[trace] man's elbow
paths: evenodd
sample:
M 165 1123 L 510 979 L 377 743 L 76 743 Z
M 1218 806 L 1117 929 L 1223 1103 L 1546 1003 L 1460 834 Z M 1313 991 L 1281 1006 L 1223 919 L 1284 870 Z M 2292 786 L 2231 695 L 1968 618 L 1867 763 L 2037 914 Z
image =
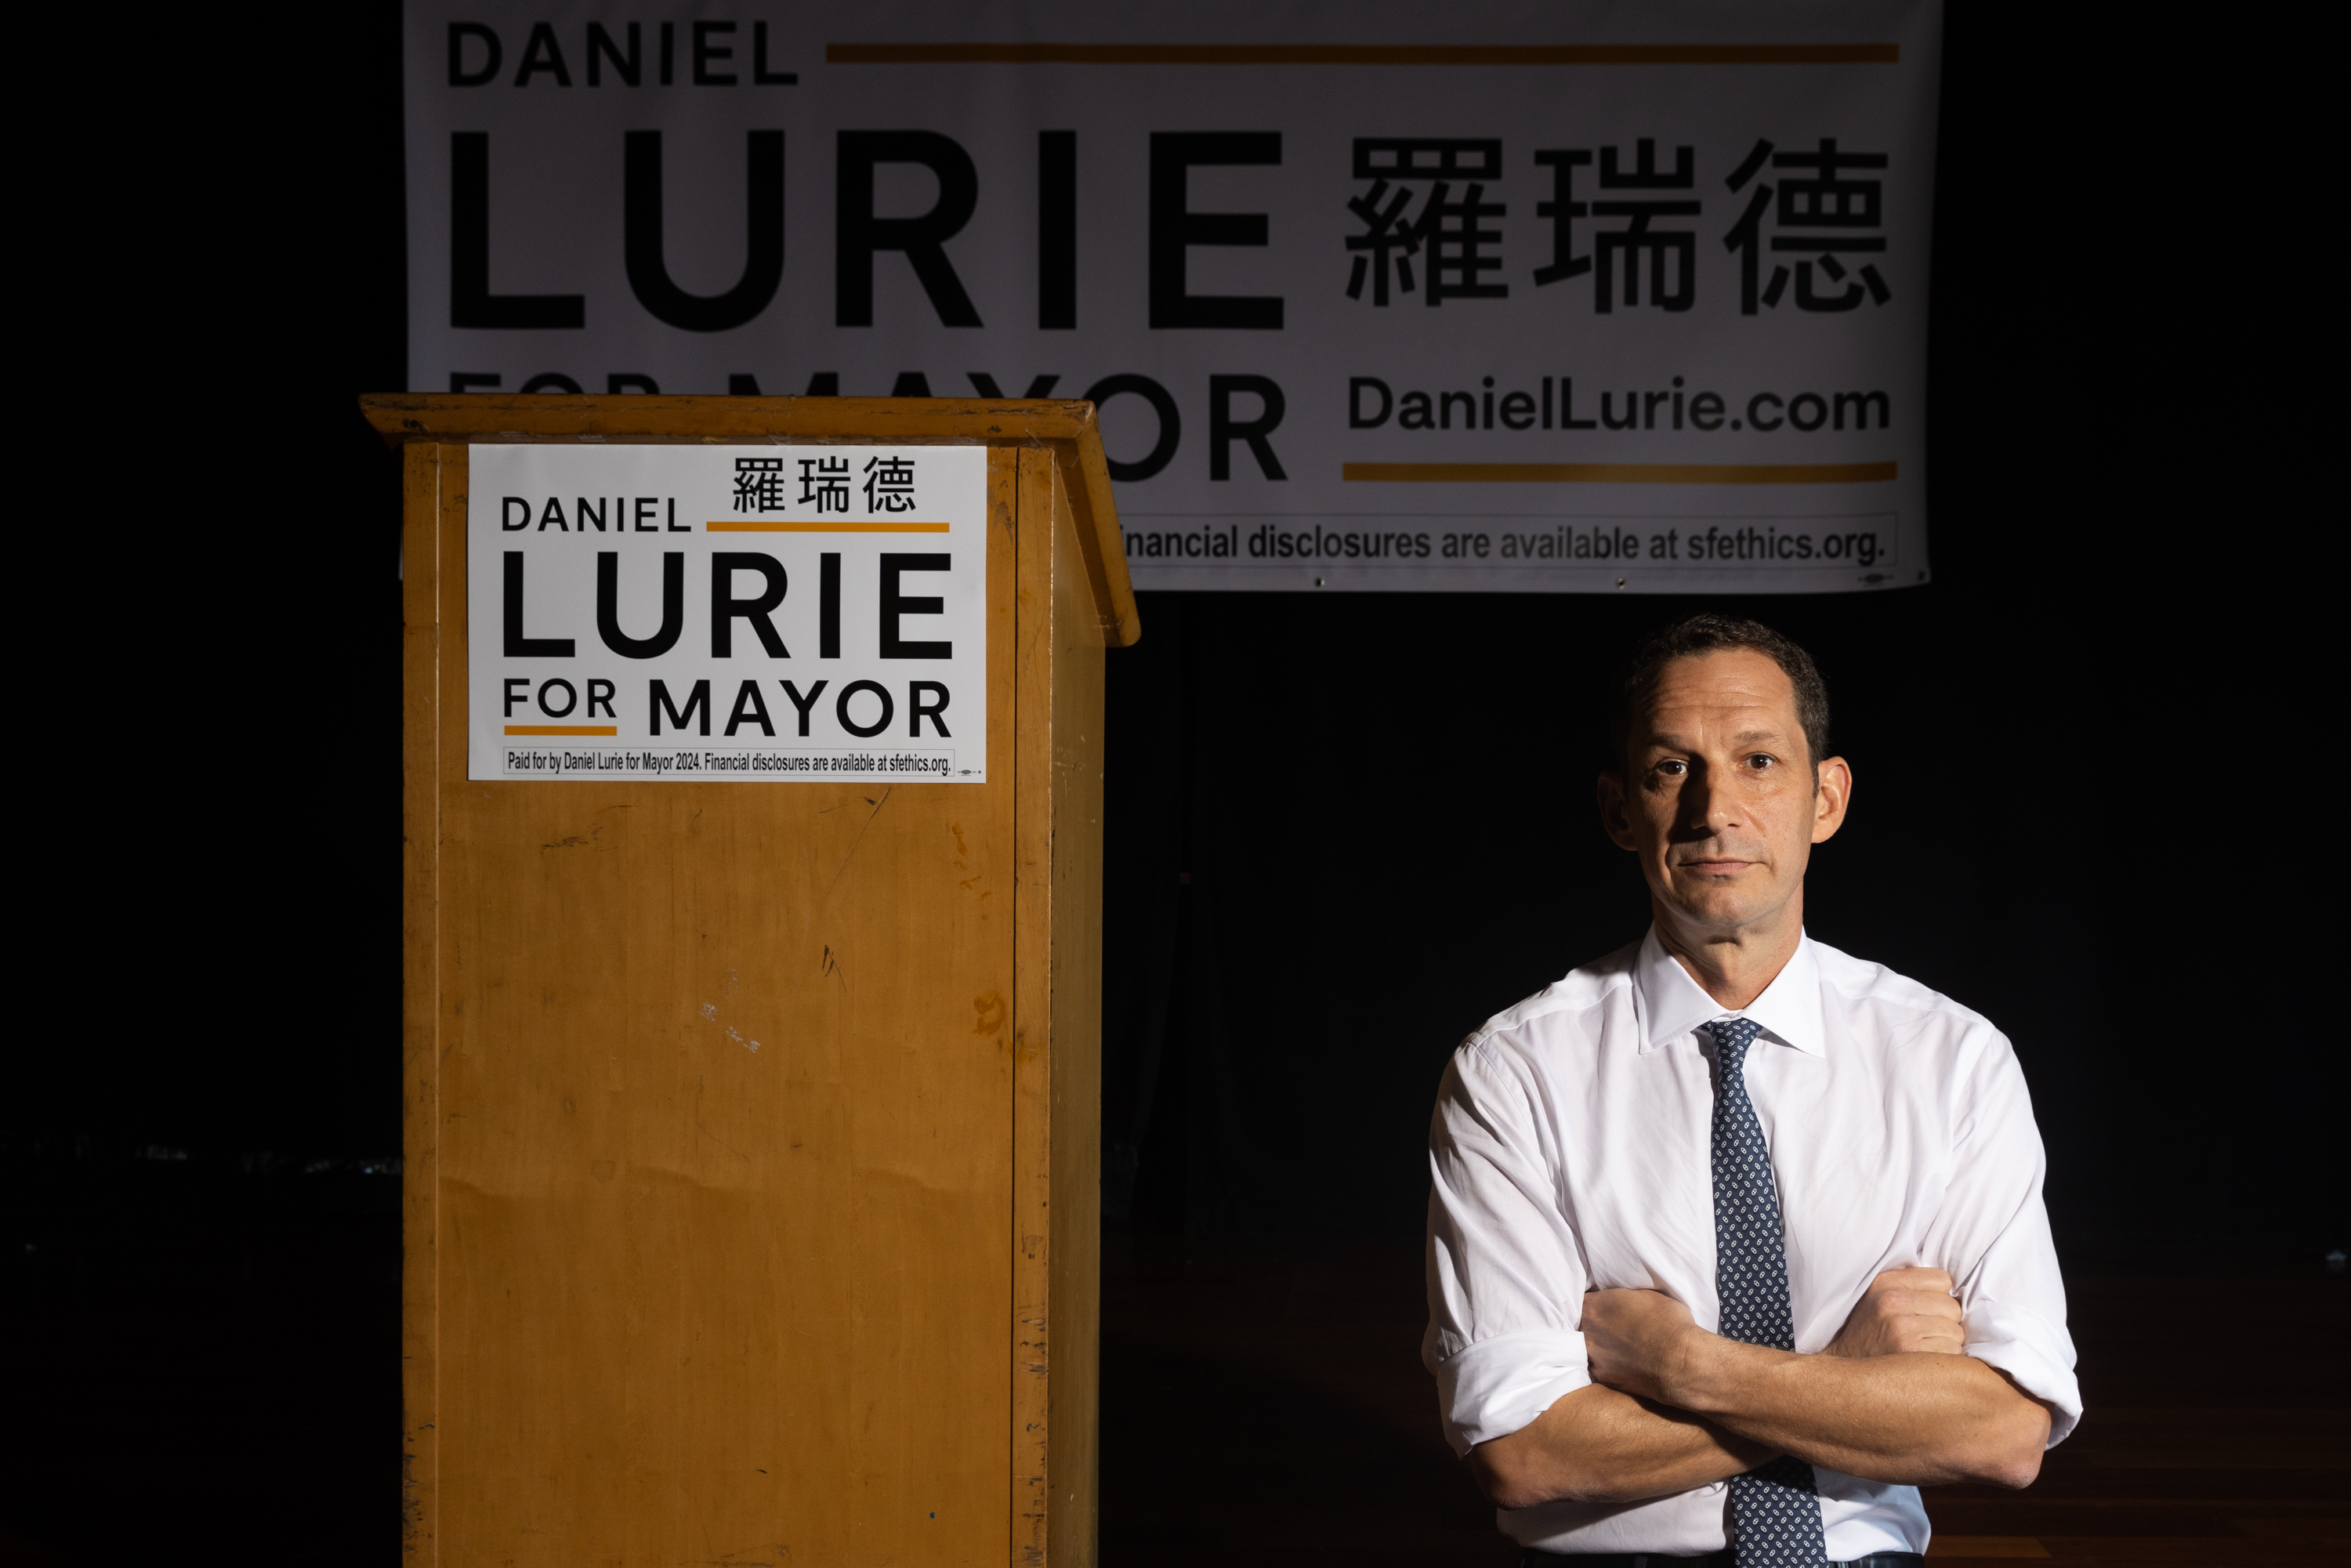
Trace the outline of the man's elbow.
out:
M 2023 1490 L 2038 1479 L 2052 1423 L 2050 1409 L 2038 1401 L 2020 1395 L 2016 1407 L 2006 1411 L 1986 1430 L 1970 1466 L 1968 1479 L 2011 1490 Z
M 1973 1479 L 1982 1483 L 2011 1490 L 2022 1490 L 2031 1486 L 2038 1479 L 2042 1459 L 2042 1450 L 2037 1446 L 2030 1449 L 2012 1449 L 1988 1457 Z
M 1506 1510 L 1528 1508 L 1552 1500 L 1537 1479 L 1531 1455 L 1523 1451 L 1523 1446 L 1501 1438 L 1482 1443 L 1471 1450 L 1467 1461 L 1482 1495 L 1497 1508 Z

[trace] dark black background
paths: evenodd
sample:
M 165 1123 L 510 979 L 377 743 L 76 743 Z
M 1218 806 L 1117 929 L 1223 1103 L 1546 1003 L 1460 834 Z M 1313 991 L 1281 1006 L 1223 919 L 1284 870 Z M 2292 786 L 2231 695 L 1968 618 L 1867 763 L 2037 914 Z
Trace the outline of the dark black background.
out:
M 65 69 L 89 38 L 64 21 L 34 38 L 50 125 L 18 166 L 16 617 L 44 657 L 20 672 L 17 808 L 20 1018 L 0 1112 L 0 1261 L 18 1368 L 0 1469 L 6 1529 L 89 1561 L 123 1529 L 176 1553 L 238 1516 L 246 1563 L 390 1562 L 396 1397 L 396 1182 L 355 1164 L 398 1151 L 397 465 L 357 417 L 353 398 L 404 382 L 399 16 L 371 4 L 202 15 L 113 34 L 103 92 Z M 2316 127 L 2314 68 L 2277 55 L 2263 7 L 2184 35 L 2148 14 L 1961 3 L 1949 23 L 1933 287 L 1931 487 L 1935 582 L 1872 595 L 1738 601 L 1816 653 L 1859 783 L 1850 826 L 1815 857 L 1808 910 L 1815 936 L 1918 978 L 1991 1017 L 2017 1042 L 2052 1155 L 2048 1198 L 2069 1256 L 2318 1251 L 2344 1243 L 2342 1027 L 2329 1015 L 2338 837 L 2328 805 L 2341 715 L 2328 403 L 2315 377 L 2334 308 L 2313 240 L 2262 225 L 2310 208 L 2299 181 Z M 1142 643 L 1111 656 L 1105 1203 L 1113 1227 L 1273 1239 L 1409 1236 L 1421 1218 L 1425 1117 L 1444 1055 L 1479 1020 L 1643 928 L 1637 874 L 1594 825 L 1591 728 L 1601 682 L 1633 634 L 1689 606 L 1654 598 L 1146 594 Z

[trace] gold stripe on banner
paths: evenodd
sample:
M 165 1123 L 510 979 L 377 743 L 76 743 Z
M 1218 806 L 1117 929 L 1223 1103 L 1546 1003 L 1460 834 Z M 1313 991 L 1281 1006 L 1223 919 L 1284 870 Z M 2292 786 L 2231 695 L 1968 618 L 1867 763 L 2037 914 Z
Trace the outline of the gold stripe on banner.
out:
M 751 520 L 713 520 L 705 523 L 705 531 L 717 532 L 841 533 L 946 533 L 951 529 L 946 522 L 890 522 L 836 523 Z
M 1897 43 L 1792 45 L 1386 46 L 1301 45 L 1123 45 L 1029 43 L 829 44 L 825 57 L 829 64 L 1340 65 L 1395 66 L 1737 65 L 1896 64 L 1900 60 Z
M 1437 483 L 1759 484 L 1842 484 L 1887 482 L 1896 478 L 1896 463 L 1890 462 L 1804 465 L 1463 463 L 1348 463 L 1342 465 L 1345 482 Z
M 617 737 L 617 726 L 507 725 L 503 733 L 510 737 Z

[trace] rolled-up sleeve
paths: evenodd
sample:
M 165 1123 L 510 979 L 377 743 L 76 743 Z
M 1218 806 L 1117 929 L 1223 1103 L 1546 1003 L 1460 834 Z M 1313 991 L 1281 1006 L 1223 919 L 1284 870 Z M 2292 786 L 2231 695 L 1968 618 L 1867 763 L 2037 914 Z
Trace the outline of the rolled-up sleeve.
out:
M 2069 1435 L 2083 1413 L 2074 1345 L 2066 1326 L 2066 1299 L 2043 1196 L 2045 1159 L 2023 1074 L 2007 1040 L 1987 1028 L 1978 1039 L 1957 1106 L 1953 1176 L 1928 1250 L 1956 1279 L 1964 1317 L 1965 1352 L 2006 1373 L 2018 1387 L 2052 1407 L 2051 1447 Z
M 1442 1082 L 1431 1128 L 1427 1273 L 1430 1321 L 1424 1341 L 1424 1362 L 1436 1378 L 1445 1431 L 1458 1453 L 1526 1427 L 1559 1398 L 1590 1383 L 1579 1315 L 1587 1275 L 1575 1235 L 1561 1207 L 1550 1162 L 1544 1159 L 1532 1086 L 1510 1060 L 1496 1060 L 1476 1040 L 1458 1050 Z

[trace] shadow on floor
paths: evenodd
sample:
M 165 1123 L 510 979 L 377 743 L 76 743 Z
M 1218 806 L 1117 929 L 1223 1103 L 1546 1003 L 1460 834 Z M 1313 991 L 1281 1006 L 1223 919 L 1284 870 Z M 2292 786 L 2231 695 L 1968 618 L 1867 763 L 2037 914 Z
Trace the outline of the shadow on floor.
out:
M 1500 1567 L 1516 1559 L 1440 1432 L 1430 1383 L 1418 1360 L 1423 1312 L 1417 1249 L 1344 1248 L 1300 1251 L 1116 1234 L 1105 1238 L 1102 1378 L 1102 1561 L 1106 1568 L 1343 1562 Z

